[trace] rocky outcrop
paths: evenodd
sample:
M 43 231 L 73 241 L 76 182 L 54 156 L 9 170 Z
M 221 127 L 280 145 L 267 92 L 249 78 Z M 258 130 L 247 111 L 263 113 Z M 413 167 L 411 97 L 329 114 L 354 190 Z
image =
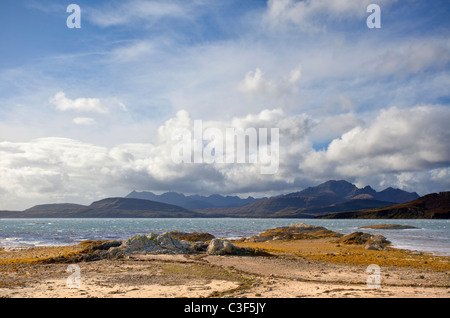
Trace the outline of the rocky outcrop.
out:
M 300 223 L 295 223 L 291 224 L 287 227 L 285 227 L 291 231 L 291 232 L 300 233 L 316 233 L 320 231 L 330 231 L 324 227 L 316 225 L 310 225 L 299 222 Z
M 173 237 L 169 233 L 159 234 L 152 233 L 144 236 L 134 236 L 124 241 L 119 248 L 129 253 L 138 251 L 142 252 L 155 253 L 184 253 L 188 252 L 188 247 L 186 244 L 182 244 L 181 241 Z
M 238 247 L 232 244 L 230 241 L 216 238 L 216 239 L 211 240 L 205 252 L 210 255 L 254 255 L 252 256 L 261 255 L 268 255 L 265 252 L 255 249 L 247 247 Z
M 253 248 L 243 247 L 238 247 L 234 245 L 229 241 L 224 239 L 214 238 L 208 243 L 203 241 L 197 241 L 193 242 L 179 239 L 171 235 L 170 231 L 162 234 L 151 233 L 147 235 L 137 235 L 121 242 L 121 244 L 105 245 L 105 248 L 95 248 L 86 260 L 91 261 L 106 258 L 123 258 L 131 255 L 135 253 L 158 254 L 180 254 L 203 253 L 211 255 L 266 255 L 268 254 Z M 211 238 L 211 235 L 203 235 L 203 237 Z
M 356 232 L 343 236 L 339 241 L 339 243 L 348 244 L 352 244 L 365 245 L 365 248 L 369 250 L 381 250 L 388 246 L 390 243 L 384 236 L 380 235 L 374 235 L 366 233 L 360 232 Z
M 262 242 L 272 240 L 279 240 L 302 239 L 312 239 L 328 237 L 338 237 L 342 236 L 342 234 L 329 230 L 324 227 L 316 225 L 309 225 L 302 223 L 295 223 L 288 226 L 273 228 L 275 229 L 269 229 L 258 235 L 248 238 L 247 241 L 252 242 Z
M 371 225 L 359 227 L 361 229 L 367 228 L 372 229 L 385 229 L 389 230 L 408 229 L 417 229 L 417 227 L 407 225 L 391 224 L 379 224 L 377 225 Z
M 209 241 L 215 238 L 215 236 L 209 233 L 205 232 L 187 232 L 175 231 L 172 231 L 168 232 L 171 236 L 180 240 L 182 240 L 192 242 L 204 242 Z
M 206 254 L 219 255 L 232 254 L 234 249 L 236 248 L 230 241 L 221 239 L 213 239 L 208 246 L 206 252 L 208 253 Z
M 113 256 L 122 256 L 134 253 L 166 254 L 185 254 L 191 252 L 191 244 L 186 241 L 182 241 L 172 236 L 168 232 L 161 234 L 151 233 L 147 235 L 140 235 L 134 236 L 126 240 L 124 240 L 120 246 L 109 250 L 109 253 Z

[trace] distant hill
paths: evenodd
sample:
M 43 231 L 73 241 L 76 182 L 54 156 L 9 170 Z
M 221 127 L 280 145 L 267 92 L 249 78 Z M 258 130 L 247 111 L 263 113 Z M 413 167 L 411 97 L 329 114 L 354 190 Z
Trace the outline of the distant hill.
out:
M 307 196 L 311 197 L 322 196 L 334 197 L 339 200 L 348 200 L 360 198 L 377 200 L 378 201 L 401 203 L 413 200 L 419 198 L 419 195 L 415 192 L 408 192 L 390 187 L 382 191 L 378 192 L 369 186 L 362 188 L 358 188 L 351 183 L 344 180 L 331 180 L 314 187 L 309 187 L 302 191 L 286 195 L 292 197 Z
M 341 219 L 354 218 L 362 218 L 411 219 L 450 219 L 450 192 L 442 192 L 440 193 L 432 193 L 406 203 L 397 204 L 387 207 L 346 212 L 327 214 L 329 215 L 319 216 L 322 218 L 337 218 Z
M 138 199 L 120 198 L 109 198 L 94 202 L 88 206 L 72 204 L 53 204 L 39 205 L 20 212 L 4 211 L 0 212 L 0 218 L 138 218 L 165 217 L 169 218 L 173 217 L 177 218 L 186 217 L 202 217 L 201 213 L 189 210 L 182 207 L 154 201 Z
M 208 208 L 223 207 L 240 207 L 266 198 L 257 199 L 250 197 L 243 199 L 237 196 L 223 196 L 218 194 L 214 194 L 209 196 L 192 195 L 186 196 L 184 194 L 173 192 L 167 192 L 159 195 L 149 192 L 144 191 L 142 192 L 133 191 L 125 197 L 128 198 L 132 198 L 150 200 L 164 203 L 177 205 L 189 209 L 195 209 L 199 210 Z
M 65 203 L 61 204 L 49 204 L 37 205 L 24 211 L 24 212 L 31 213 L 40 213 L 53 211 L 57 211 L 61 212 L 70 211 L 86 208 L 86 206 L 77 204 Z
M 420 197 L 419 196 L 418 194 L 414 192 L 407 192 L 399 189 L 395 189 L 391 187 L 388 188 L 374 195 L 374 199 L 376 199 L 382 201 L 387 201 L 391 202 L 402 203 L 414 200 Z
M 391 202 L 375 200 L 369 198 L 367 199 L 360 199 L 353 199 L 346 201 L 342 203 L 334 204 L 324 207 L 315 207 L 303 209 L 301 211 L 302 214 L 309 214 L 313 216 L 320 214 L 327 214 L 333 212 L 354 211 L 372 208 L 387 207 L 396 203 Z
M 211 216 L 215 214 L 232 216 L 261 217 L 278 217 L 309 218 L 321 214 L 326 214 L 331 212 L 350 211 L 390 206 L 396 203 L 403 202 L 419 198 L 418 193 L 412 193 L 397 189 L 388 188 L 380 192 L 376 191 L 369 186 L 363 188 L 359 188 L 352 184 L 344 180 L 331 180 L 313 187 L 309 187 L 301 191 L 258 201 L 244 206 L 235 208 L 207 209 L 202 210 L 203 213 Z
M 124 198 L 108 198 L 94 202 L 88 206 L 68 203 L 38 205 L 24 211 L 0 211 L 0 218 L 92 218 L 161 217 L 216 217 L 293 218 L 311 218 L 332 213 L 343 212 L 355 213 L 355 211 L 388 209 L 397 204 L 417 200 L 419 197 L 417 193 L 390 188 L 377 192 L 369 186 L 359 188 L 344 180 L 331 180 L 315 186 L 307 188 L 301 191 L 269 198 L 256 199 L 252 197 L 245 199 L 234 196 L 211 195 L 207 197 L 198 195 L 187 196 L 174 192 L 169 192 L 159 195 L 148 192 L 132 192 Z M 439 208 L 444 203 L 439 201 L 433 211 Z M 344 217 L 345 213 L 338 216 Z

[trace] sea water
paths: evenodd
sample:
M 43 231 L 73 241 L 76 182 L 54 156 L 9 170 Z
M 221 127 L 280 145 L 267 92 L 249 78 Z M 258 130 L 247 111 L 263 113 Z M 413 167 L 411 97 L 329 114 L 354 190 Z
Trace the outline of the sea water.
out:
M 278 219 L 232 218 L 110 218 L 82 219 L 0 219 L 0 247 L 15 247 L 65 245 L 73 245 L 85 240 L 123 240 L 137 234 L 160 233 L 175 230 L 187 232 L 208 232 L 217 237 L 233 239 L 256 235 L 268 229 L 300 222 L 307 224 L 324 226 L 328 229 L 344 234 L 361 231 L 373 234 L 381 234 L 391 241 L 394 247 L 427 252 L 443 255 L 450 256 L 450 220 L 422 220 L 344 219 Z M 387 230 L 361 229 L 358 227 L 376 224 L 397 224 L 414 226 L 418 229 Z

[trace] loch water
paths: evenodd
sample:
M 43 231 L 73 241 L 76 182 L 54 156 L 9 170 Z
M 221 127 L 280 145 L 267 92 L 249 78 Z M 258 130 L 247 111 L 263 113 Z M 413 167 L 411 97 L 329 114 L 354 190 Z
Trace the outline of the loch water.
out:
M 356 231 L 361 231 L 373 234 L 381 234 L 391 241 L 393 246 L 399 248 L 428 252 L 441 255 L 450 256 L 450 220 L 419 220 L 349 219 L 282 219 L 240 218 L 134 218 L 58 219 L 45 219 L 0 219 L 0 247 L 13 247 L 75 245 L 84 240 L 123 240 L 137 234 L 162 233 L 174 230 L 189 232 L 207 232 L 222 238 L 234 239 L 256 235 L 268 229 L 300 222 L 307 224 L 319 225 L 343 234 L 349 234 Z M 417 229 L 386 230 L 359 229 L 359 227 L 376 224 L 397 224 L 413 226 Z

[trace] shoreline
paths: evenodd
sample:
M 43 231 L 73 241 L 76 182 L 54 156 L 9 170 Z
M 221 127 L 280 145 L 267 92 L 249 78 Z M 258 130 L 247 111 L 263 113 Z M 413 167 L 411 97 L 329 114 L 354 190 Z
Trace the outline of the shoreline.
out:
M 226 237 L 231 232 L 228 239 L 232 240 L 241 237 L 247 237 L 264 231 L 267 220 L 274 226 L 296 222 L 303 222 L 321 225 L 344 234 L 351 233 L 351 231 L 358 231 L 360 226 L 370 226 L 382 223 L 391 223 L 413 225 L 420 228 L 414 229 L 391 230 L 361 229 L 366 232 L 386 235 L 393 245 L 401 249 L 408 249 L 414 252 L 423 252 L 443 256 L 450 256 L 450 251 L 447 243 L 448 239 L 441 240 L 448 236 L 446 230 L 448 226 L 446 220 L 401 220 L 383 219 L 352 220 L 348 225 L 346 221 L 338 220 L 285 219 L 255 219 L 256 231 L 250 228 L 247 232 L 239 226 L 235 229 L 234 219 L 224 219 L 227 224 L 223 229 L 207 222 L 209 219 L 188 219 L 194 223 L 188 225 L 188 231 L 196 231 L 211 227 L 211 232 L 218 237 Z M 46 221 L 45 223 L 29 224 L 24 228 L 25 232 L 15 238 L 14 231 L 18 231 L 13 227 L 7 228 L 6 232 L 11 232 L 8 237 L 0 238 L 0 247 L 61 246 L 70 246 L 86 240 L 96 240 L 100 239 L 111 240 L 122 240 L 137 234 L 151 233 L 153 228 L 159 233 L 163 233 L 165 228 L 176 230 L 180 228 L 185 228 L 184 219 L 143 219 L 136 224 L 136 219 L 119 219 L 127 224 L 119 228 L 119 232 L 110 229 L 110 225 L 116 228 L 117 219 L 106 219 L 111 223 L 92 224 L 101 232 L 100 236 L 88 234 L 79 235 L 71 230 L 70 226 L 65 223 L 66 219 L 58 220 L 53 219 L 56 223 L 50 225 L 47 219 L 37 219 Z M 434 234 L 435 228 L 442 228 L 439 223 L 444 221 L 444 230 L 440 230 L 440 234 Z M 415 233 L 413 241 L 405 234 L 409 231 L 420 231 Z M 73 237 L 74 242 L 62 243 L 68 237 Z M 55 226 L 63 230 L 52 235 Z M 44 231 L 44 237 L 39 237 L 39 231 Z M 116 234 L 120 232 L 130 232 L 125 235 Z M 92 222 L 91 218 L 85 221 Z M 425 221 L 425 225 L 419 224 Z M 160 225 L 163 220 L 164 226 Z
M 24 251 L 38 249 L 54 249 L 52 248 L 61 249 L 68 249 L 72 248 L 76 249 L 78 245 L 91 240 L 87 240 L 79 243 L 70 244 L 64 245 L 46 245 L 24 246 L 0 246 L 0 251 Z M 426 254 L 432 256 L 441 257 L 445 257 L 450 259 L 450 255 L 446 253 L 442 252 L 436 252 L 416 249 L 405 247 L 394 246 L 392 243 L 391 248 L 393 249 L 400 250 L 413 255 L 424 255 Z M 222 238 L 230 241 L 234 243 L 240 241 L 245 238 Z M 1 258 L 0 261 L 1 263 Z
M 174 298 L 182 297 L 195 298 L 301 298 L 390 298 L 450 298 L 450 257 L 418 253 L 388 247 L 382 250 L 369 250 L 360 245 L 350 245 L 339 243 L 332 236 L 312 239 L 272 240 L 261 242 L 250 242 L 242 239 L 231 242 L 238 247 L 256 248 L 269 254 L 264 256 L 208 255 L 204 253 L 182 254 L 153 254 L 138 252 L 121 259 L 104 259 L 92 261 L 73 261 L 75 256 L 85 252 L 92 242 L 86 242 L 73 246 L 36 247 L 6 251 L 0 248 L 0 297 L 11 298 Z M 68 288 L 68 278 L 75 273 L 66 271 L 72 263 L 79 267 L 81 285 L 77 288 Z M 373 273 L 368 272 L 368 265 L 379 265 L 378 279 L 380 283 L 377 289 L 368 285 L 368 280 Z

